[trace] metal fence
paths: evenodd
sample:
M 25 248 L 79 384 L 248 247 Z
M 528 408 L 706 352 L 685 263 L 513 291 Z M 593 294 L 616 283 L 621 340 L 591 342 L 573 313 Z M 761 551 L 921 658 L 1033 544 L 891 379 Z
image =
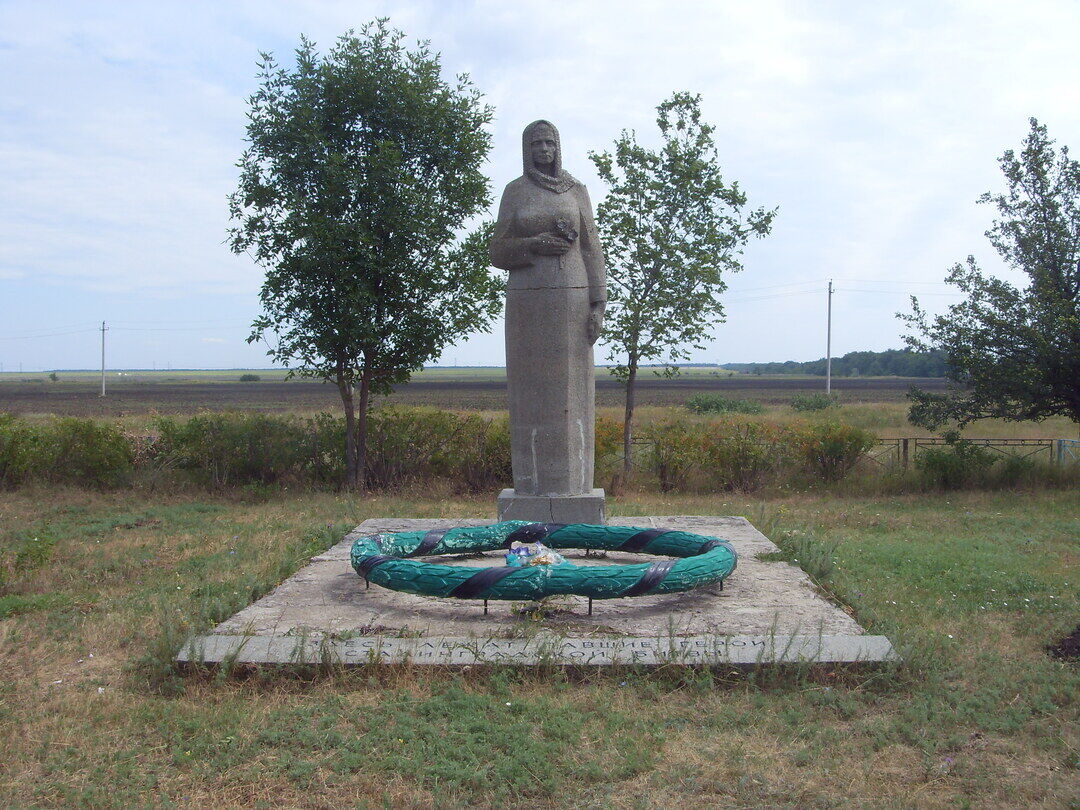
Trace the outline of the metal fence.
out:
M 1080 440 L 1053 438 L 964 438 L 966 442 L 986 448 L 1005 457 L 1029 458 L 1063 465 L 1080 464 Z M 875 444 L 866 454 L 867 458 L 884 466 L 898 465 L 906 469 L 911 465 L 919 452 L 929 447 L 945 446 L 949 443 L 942 437 L 904 437 L 900 438 L 878 439 Z M 652 439 L 636 435 L 632 440 L 632 444 L 639 448 L 653 445 Z
M 986 448 L 1005 457 L 1040 459 L 1053 463 L 1066 464 L 1080 463 L 1080 440 L 1045 438 L 965 438 L 966 442 Z M 922 449 L 947 445 L 946 439 L 939 437 L 908 437 L 889 439 L 879 439 L 874 447 L 867 454 L 870 459 L 884 465 L 898 465 L 906 469 Z
M 1059 439 L 1057 458 L 1060 464 L 1073 464 L 1080 463 L 1080 440 L 1066 439 Z

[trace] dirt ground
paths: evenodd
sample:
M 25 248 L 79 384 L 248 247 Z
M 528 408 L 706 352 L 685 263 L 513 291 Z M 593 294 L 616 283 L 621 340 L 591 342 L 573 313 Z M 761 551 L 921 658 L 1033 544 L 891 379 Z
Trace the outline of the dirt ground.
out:
M 336 387 L 322 382 L 265 380 L 260 382 L 163 380 L 110 381 L 107 397 L 100 397 L 98 385 L 91 379 L 54 383 L 37 379 L 0 381 L 0 412 L 23 414 L 48 413 L 72 416 L 122 416 L 151 413 L 170 414 L 228 410 L 299 411 L 337 410 L 341 404 Z M 820 392 L 825 384 L 822 378 L 799 377 L 783 378 L 742 375 L 734 377 L 687 376 L 668 380 L 646 375 L 638 380 L 637 399 L 638 405 L 682 405 L 691 395 L 707 392 L 754 400 L 767 405 L 787 404 L 794 394 Z M 505 381 L 486 379 L 416 380 L 402 387 L 387 399 L 392 403 L 435 406 L 456 409 L 503 410 L 506 406 Z M 931 391 L 944 390 L 945 380 L 932 378 L 841 378 L 833 380 L 833 389 L 846 403 L 901 402 L 912 385 Z M 598 407 L 617 407 L 623 405 L 623 389 L 616 380 L 600 377 L 596 385 Z

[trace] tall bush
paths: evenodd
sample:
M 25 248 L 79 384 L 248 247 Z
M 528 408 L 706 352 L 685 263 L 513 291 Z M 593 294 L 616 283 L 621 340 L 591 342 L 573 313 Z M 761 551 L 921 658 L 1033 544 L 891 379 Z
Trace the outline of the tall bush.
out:
M 0 415 L 0 485 L 13 486 L 33 481 L 72 484 L 93 487 L 114 487 L 127 483 L 133 471 L 134 451 L 131 440 L 114 425 L 90 419 L 63 418 L 37 422 L 28 422 L 9 415 Z
M 165 417 L 155 422 L 160 434 L 157 449 L 160 458 L 167 458 L 171 464 L 194 475 L 205 483 L 218 487 L 255 483 L 274 484 L 304 479 L 315 456 L 314 447 L 323 437 L 310 432 L 304 422 L 296 417 L 251 413 L 217 413 L 191 417 L 184 422 Z
M 835 422 L 801 425 L 793 431 L 795 452 L 809 470 L 827 481 L 841 480 L 852 470 L 858 461 L 877 441 L 873 434 L 852 426 Z
M 958 432 L 950 431 L 944 437 L 947 443 L 944 447 L 929 448 L 919 453 L 915 460 L 915 466 L 919 470 L 923 483 L 930 488 L 949 490 L 986 483 L 991 469 L 997 459 L 995 454 L 960 437 Z
M 790 435 L 786 429 L 773 423 L 753 421 L 718 420 L 709 424 L 708 439 L 706 443 L 706 465 L 711 482 L 716 488 L 728 490 L 752 491 L 768 483 L 782 467 L 790 456 Z
M 656 476 L 661 490 L 665 492 L 682 489 L 750 491 L 761 487 L 775 475 L 789 455 L 787 431 L 772 423 L 718 419 L 703 425 L 692 425 L 678 420 L 653 426 L 647 435 L 651 441 L 650 451 L 646 456 L 647 469 Z

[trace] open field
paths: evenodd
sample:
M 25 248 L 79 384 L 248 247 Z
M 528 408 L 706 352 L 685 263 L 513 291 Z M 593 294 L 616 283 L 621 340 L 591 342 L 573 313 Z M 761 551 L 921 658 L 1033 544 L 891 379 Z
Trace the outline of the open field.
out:
M 907 659 L 894 670 L 841 674 L 809 669 L 751 676 L 680 669 L 594 673 L 420 670 L 176 675 L 167 662 L 185 633 L 201 629 L 256 598 L 365 517 L 473 517 L 492 513 L 492 498 L 458 498 L 434 494 L 357 498 L 315 493 L 249 503 L 204 495 L 89 492 L 48 487 L 0 494 L 0 806 L 128 806 L 481 808 L 936 807 L 1070 807 L 1080 800 L 1080 670 L 1043 652 L 1046 645 L 1074 629 L 1080 612 L 1080 499 L 1076 492 L 970 493 L 895 497 L 777 496 L 770 498 L 628 495 L 611 503 L 616 514 L 746 514 L 872 632 L 889 634 Z
M 107 378 L 107 397 L 100 398 L 100 377 L 91 372 L 58 372 L 58 382 L 50 381 L 47 374 L 0 374 L 0 410 L 19 414 L 42 413 L 83 416 L 118 416 L 147 413 L 178 414 L 207 410 L 314 411 L 340 408 L 340 399 L 333 385 L 301 379 L 286 381 L 284 372 L 230 370 L 224 371 L 110 373 Z M 795 394 L 823 391 L 824 379 L 819 377 L 743 375 L 697 366 L 668 381 L 645 371 L 638 383 L 638 404 L 648 406 L 682 405 L 688 397 L 701 392 L 716 392 L 731 397 L 751 399 L 769 405 L 787 404 Z M 503 410 L 506 406 L 504 369 L 442 368 L 423 370 L 386 400 L 392 403 L 476 410 Z M 835 378 L 833 386 L 846 403 L 901 402 L 912 384 L 928 390 L 942 390 L 945 381 L 931 378 Z M 623 401 L 623 389 L 604 367 L 597 370 L 597 404 L 601 407 L 619 407 Z M 259 374 L 261 381 L 243 383 L 238 380 L 245 373 Z
M 91 372 L 60 372 L 55 383 L 45 375 L 0 374 L 0 411 L 32 417 L 50 415 L 115 418 L 130 429 L 145 429 L 156 415 L 185 415 L 208 411 L 249 411 L 308 414 L 322 411 L 339 412 L 341 405 L 336 389 L 328 384 L 297 379 L 285 381 L 285 371 L 231 371 L 137 372 L 108 378 L 108 397 L 100 398 L 100 377 Z M 835 419 L 873 432 L 881 438 L 932 435 L 907 423 L 906 391 L 913 384 L 929 390 L 942 390 L 944 380 L 915 378 L 839 378 L 833 382 L 844 406 L 816 414 L 796 413 L 789 405 L 794 395 L 821 391 L 822 377 L 732 375 L 705 366 L 689 369 L 673 381 L 646 374 L 640 382 L 637 416 L 639 426 L 673 417 L 697 422 L 708 417 L 691 414 L 682 407 L 691 395 L 706 392 L 763 403 L 767 407 L 762 419 L 783 423 L 801 419 Z M 393 395 L 373 399 L 374 406 L 394 404 L 494 413 L 506 411 L 504 370 L 500 368 L 442 368 L 425 370 Z M 1077 438 L 1077 426 L 1060 416 L 1041 423 L 985 420 L 970 425 L 965 435 L 988 438 Z M 623 414 L 623 390 L 606 369 L 597 369 L 598 414 L 621 422 Z M 258 373 L 261 381 L 241 383 L 238 378 L 244 373 Z

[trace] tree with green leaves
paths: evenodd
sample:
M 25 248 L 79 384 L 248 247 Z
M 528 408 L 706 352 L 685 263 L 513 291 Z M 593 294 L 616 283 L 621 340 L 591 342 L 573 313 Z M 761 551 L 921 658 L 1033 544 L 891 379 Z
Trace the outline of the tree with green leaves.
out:
M 608 307 L 602 337 L 609 347 L 613 373 L 625 386 L 624 473 L 630 474 L 636 380 L 642 364 L 661 362 L 667 364 L 658 373 L 669 377 L 678 373 L 678 361 L 689 359 L 689 348 L 700 349 L 712 326 L 723 320 L 724 311 L 720 296 L 726 288 L 725 274 L 740 271 L 742 250 L 751 237 L 761 237 L 769 233 L 776 210 L 747 209 L 747 198 L 738 184 L 723 178 L 713 137 L 714 127 L 701 120 L 700 96 L 680 91 L 656 107 L 662 146 L 654 151 L 638 143 L 634 132 L 623 131 L 615 142 L 613 152 L 589 152 L 589 156 L 609 191 L 597 210 L 597 223 L 608 266 Z
M 249 343 L 273 332 L 277 339 L 267 353 L 299 375 L 333 381 L 340 393 L 346 420 L 345 454 L 348 486 L 363 487 L 366 482 L 367 413 L 372 394 L 387 393 L 464 334 L 488 327 L 501 306 L 500 283 L 490 274 L 487 253 L 490 224 L 466 234 L 467 223 L 490 204 L 488 181 L 481 169 L 491 146 L 485 127 L 493 112 L 465 75 L 450 84 L 442 78 L 439 57 L 423 42 L 410 52 L 402 46 L 403 35 L 382 19 L 341 37 L 324 57 L 304 37 L 291 70 L 279 66 L 271 54 L 262 54 L 258 90 L 251 96 L 246 148 L 238 164 L 241 171 L 237 190 L 230 197 L 232 251 L 249 254 L 267 270 L 261 294 L 263 312 L 253 325 Z
M 1045 128 L 1033 117 L 1020 154 L 1008 149 L 998 161 L 1006 180 L 1006 193 L 981 195 L 979 203 L 993 204 L 1001 216 L 985 234 L 1008 266 L 1027 275 L 1023 289 L 984 272 L 972 256 L 952 268 L 946 280 L 968 296 L 964 302 L 950 306 L 946 313 L 930 318 L 913 297 L 913 312 L 901 315 L 916 331 L 906 339 L 912 348 L 941 350 L 946 358 L 954 387 L 944 395 L 912 390 L 909 418 L 914 424 L 934 429 L 952 421 L 961 427 L 973 420 L 990 417 L 1016 421 L 1037 420 L 1061 414 L 1080 424 L 1080 162 L 1070 159 L 1067 146 L 1057 151 Z

